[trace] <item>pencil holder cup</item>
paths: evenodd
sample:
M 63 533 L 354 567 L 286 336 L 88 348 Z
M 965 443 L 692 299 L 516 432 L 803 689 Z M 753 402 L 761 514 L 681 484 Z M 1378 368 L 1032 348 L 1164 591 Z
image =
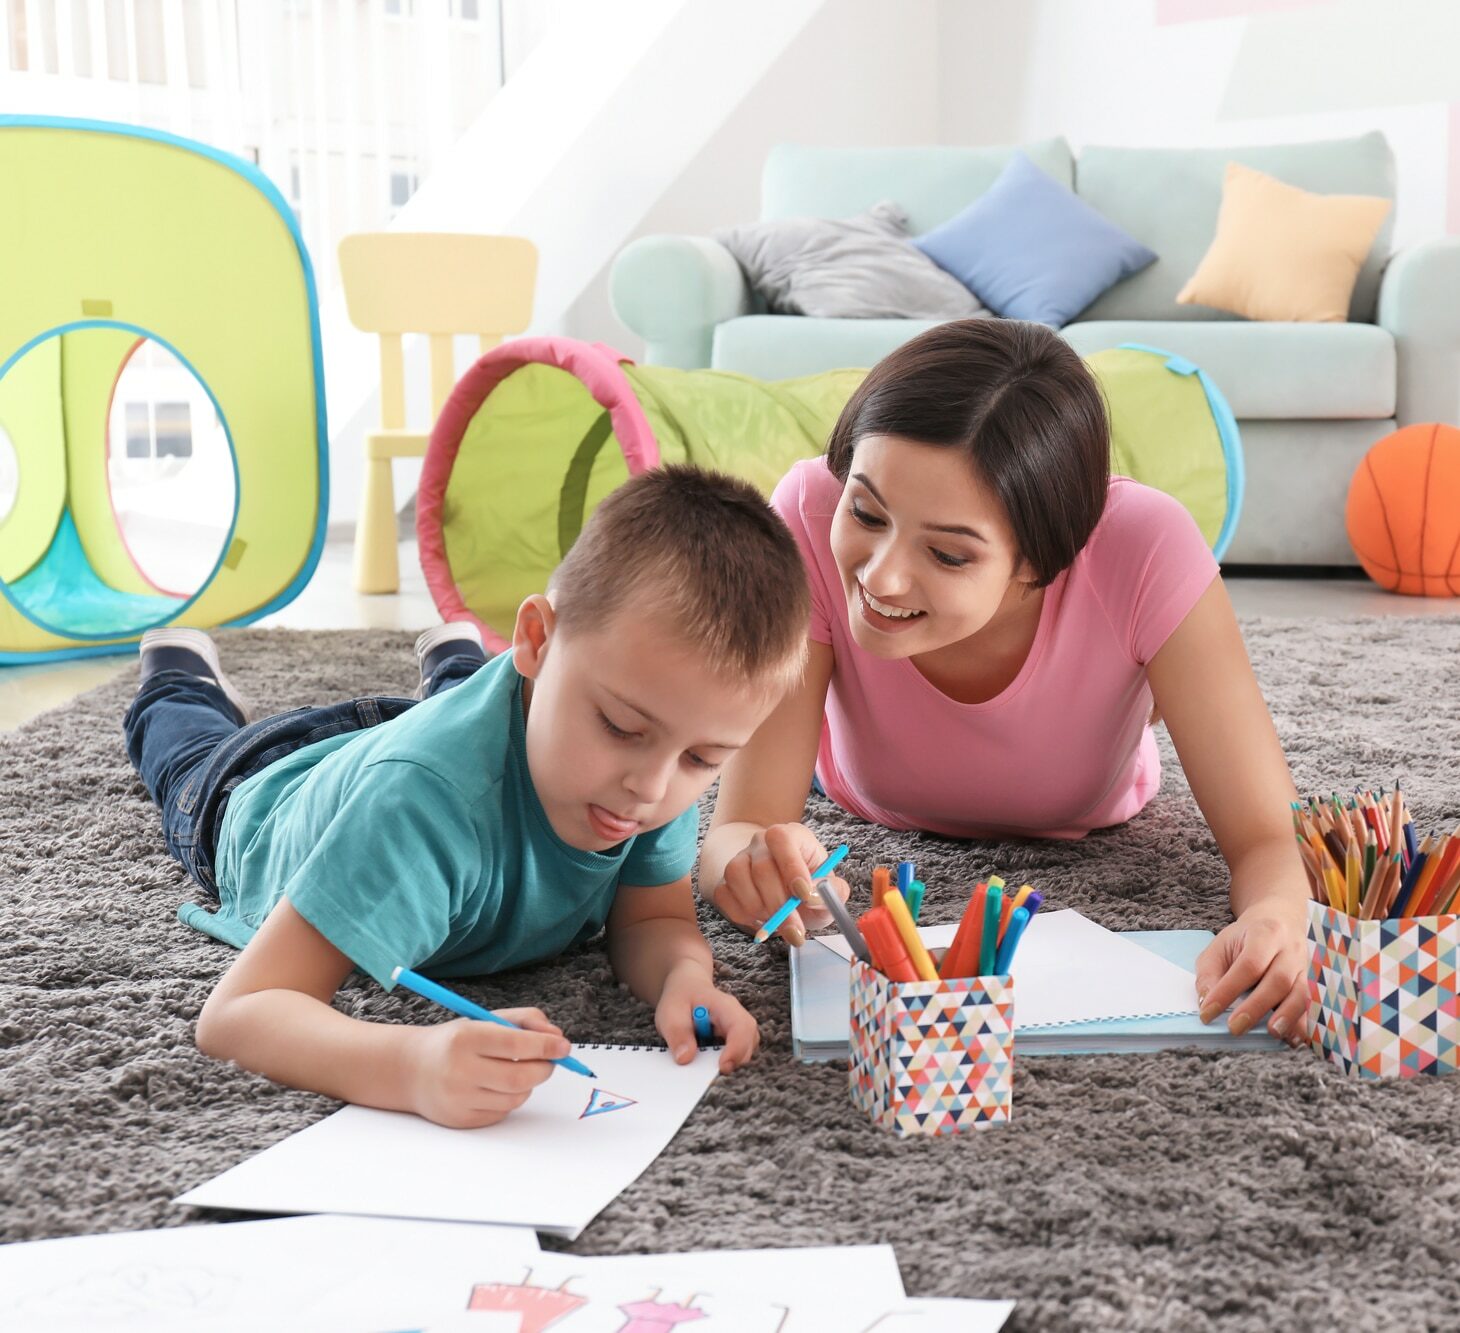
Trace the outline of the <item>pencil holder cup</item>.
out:
M 1457 970 L 1460 966 L 1460 915 L 1363 920 L 1316 903 L 1309 903 L 1308 940 L 1309 1042 L 1345 1072 L 1372 1078 L 1452 1073 L 1460 1066 L 1460 997 L 1457 993 Z
M 1008 1121 L 1011 1117 L 1014 1022 L 1012 978 L 1003 976 L 898 983 L 854 958 L 850 973 L 851 1047 L 849 1082 L 851 1100 L 876 1124 L 899 1135 L 946 1135 Z

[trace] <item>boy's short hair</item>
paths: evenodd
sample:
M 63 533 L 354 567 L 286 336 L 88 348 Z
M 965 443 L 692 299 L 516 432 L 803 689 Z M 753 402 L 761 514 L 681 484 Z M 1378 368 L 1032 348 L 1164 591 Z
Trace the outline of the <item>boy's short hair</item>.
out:
M 636 475 L 602 501 L 551 578 L 549 588 L 558 624 L 570 630 L 599 628 L 632 601 L 705 654 L 710 671 L 754 683 L 773 677 L 775 686 L 788 686 L 804 668 L 811 599 L 798 547 L 788 528 L 753 485 L 727 475 L 688 466 L 665 466 Z

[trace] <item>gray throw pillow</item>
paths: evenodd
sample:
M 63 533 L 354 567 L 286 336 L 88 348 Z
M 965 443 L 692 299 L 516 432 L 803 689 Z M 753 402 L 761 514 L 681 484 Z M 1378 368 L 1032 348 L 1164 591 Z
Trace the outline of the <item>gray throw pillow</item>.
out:
M 750 282 L 774 313 L 827 318 L 907 318 L 946 320 L 984 316 L 990 313 L 964 285 L 929 259 L 907 237 L 907 217 L 896 203 L 885 201 L 850 219 L 790 218 L 722 228 L 712 235 L 736 257 Z

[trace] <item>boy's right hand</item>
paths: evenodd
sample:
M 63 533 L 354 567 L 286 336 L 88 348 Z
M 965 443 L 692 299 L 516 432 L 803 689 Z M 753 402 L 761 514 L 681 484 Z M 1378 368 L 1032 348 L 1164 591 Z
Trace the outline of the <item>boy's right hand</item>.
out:
M 415 1112 L 434 1122 L 451 1128 L 475 1128 L 495 1124 L 526 1100 L 532 1090 L 555 1072 L 551 1061 L 569 1055 L 572 1045 L 538 1008 L 527 1008 L 497 1011 L 521 1031 L 484 1021 L 462 1018 L 416 1029 L 411 1098 Z
M 755 834 L 750 843 L 726 864 L 723 879 L 710 898 L 721 913 L 742 929 L 753 933 L 794 895 L 804 904 L 790 915 L 776 932 L 794 946 L 805 942 L 807 928 L 818 929 L 830 923 L 830 915 L 812 893 L 811 873 L 829 854 L 814 834 L 801 823 L 777 824 Z M 834 873 L 814 883 L 815 891 L 835 892 L 846 902 L 850 887 Z

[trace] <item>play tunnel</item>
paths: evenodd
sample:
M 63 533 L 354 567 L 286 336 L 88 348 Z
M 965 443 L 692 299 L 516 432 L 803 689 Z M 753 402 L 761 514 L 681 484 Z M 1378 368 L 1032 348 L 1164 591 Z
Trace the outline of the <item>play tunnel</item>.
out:
M 209 627 L 247 623 L 287 603 L 308 581 L 320 555 L 327 513 L 327 441 L 314 281 L 294 217 L 276 189 L 256 168 L 218 151 L 173 136 L 126 126 L 48 118 L 0 117 L 0 166 L 9 187 L 0 225 L 0 587 L 0 663 L 122 651 L 148 628 L 169 624 Z

